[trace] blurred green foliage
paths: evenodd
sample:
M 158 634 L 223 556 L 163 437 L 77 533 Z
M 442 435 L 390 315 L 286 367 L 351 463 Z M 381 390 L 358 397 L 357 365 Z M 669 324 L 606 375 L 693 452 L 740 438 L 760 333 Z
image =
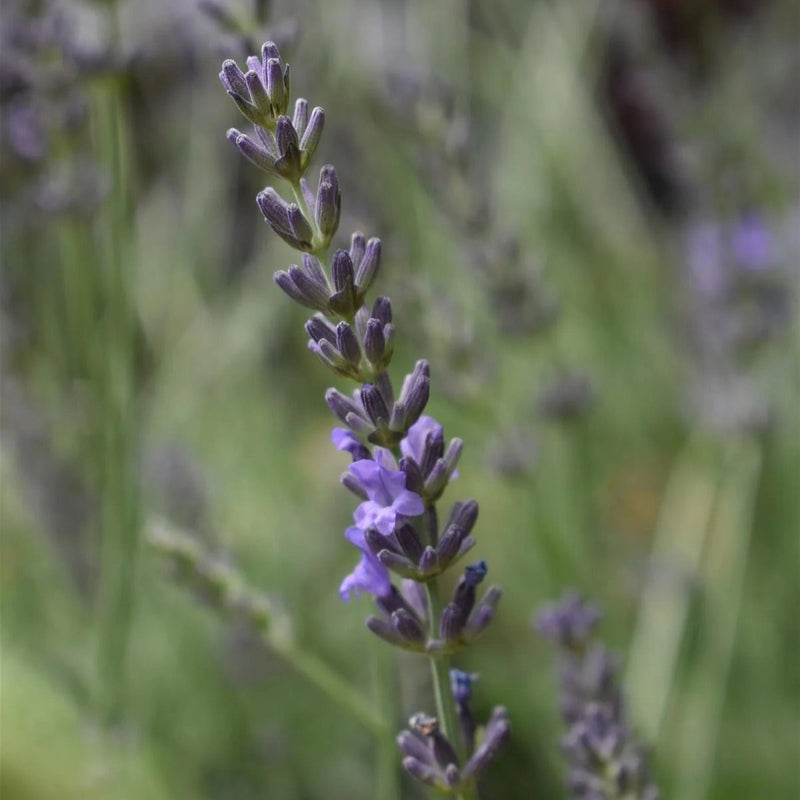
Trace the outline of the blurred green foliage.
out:
M 630 712 L 655 749 L 654 765 L 666 798 L 796 797 L 798 741 L 798 445 L 796 321 L 760 358 L 758 384 L 773 406 L 774 425 L 762 432 L 710 431 L 680 412 L 688 356 L 680 343 L 681 219 L 657 209 L 604 99 L 601 76 L 609 43 L 620 32 L 632 37 L 651 90 L 705 211 L 758 206 L 773 225 L 787 231 L 797 198 L 797 163 L 784 139 L 799 126 L 789 92 L 796 18 L 777 1 L 738 21 L 708 13 L 699 50 L 693 38 L 675 60 L 637 4 L 591 2 L 305 0 L 232 6 L 252 42 L 275 36 L 293 70 L 293 91 L 326 108 L 328 132 L 319 163 L 335 162 L 344 194 L 341 240 L 356 227 L 385 239 L 379 292 L 393 297 L 400 370 L 427 356 L 433 367 L 432 414 L 467 445 L 448 499 L 475 497 L 481 505 L 476 552 L 505 591 L 500 613 L 484 639 L 458 663 L 482 675 L 475 694 L 480 719 L 498 702 L 509 706 L 514 732 L 509 750 L 485 782 L 484 798 L 563 797 L 553 658 L 529 627 L 535 607 L 573 584 L 606 606 L 605 636 L 629 659 Z M 329 442 L 331 418 L 321 398 L 329 380 L 303 346 L 302 316 L 272 284 L 271 274 L 293 255 L 264 228 L 252 199 L 262 183 L 223 138 L 226 128 L 241 123 L 215 77 L 222 57 L 246 57 L 243 37 L 220 30 L 190 1 L 167 8 L 130 2 L 93 8 L 120 61 L 84 78 L 88 146 L 111 186 L 91 214 L 13 211 L 23 192 L 4 197 L 2 508 L 2 727 L 0 794 L 9 800 L 52 798 L 374 798 L 374 744 L 368 732 L 240 622 L 225 620 L 171 582 L 143 537 L 152 520 L 165 518 L 232 562 L 291 617 L 297 642 L 370 697 L 375 658 L 385 647 L 365 631 L 366 600 L 342 604 L 335 591 L 354 558 L 342 535 L 354 503 L 336 479 L 347 463 Z M 472 263 L 482 247 L 496 253 L 509 232 L 517 238 L 523 279 L 542 279 L 558 298 L 560 316 L 542 332 L 513 337 L 501 330 L 486 275 Z M 598 393 L 591 412 L 571 422 L 543 424 L 533 401 L 546 382 L 566 368 L 587 370 Z M 427 665 L 400 655 L 395 726 L 429 702 Z M 500 471 L 494 454 L 521 441 L 520 469 Z M 467 145 L 452 144 L 453 119 L 470 122 Z M 786 246 L 786 268 L 796 279 L 798 250 Z M 402 797 L 422 796 L 405 782 Z

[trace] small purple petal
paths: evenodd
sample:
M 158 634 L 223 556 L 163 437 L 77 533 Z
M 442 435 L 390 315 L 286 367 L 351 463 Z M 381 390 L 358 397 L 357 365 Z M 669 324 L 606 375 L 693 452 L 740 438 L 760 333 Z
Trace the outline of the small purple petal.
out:
M 441 434 L 443 430 L 442 426 L 433 418 L 423 414 L 409 429 L 406 438 L 402 440 L 400 444 L 401 450 L 404 456 L 412 458 L 419 464 L 422 460 L 424 453 L 425 442 L 429 433 L 432 432 Z
M 392 587 L 388 571 L 369 550 L 366 544 L 363 530 L 355 527 L 349 527 L 345 533 L 345 537 L 362 551 L 361 560 L 354 570 L 343 579 L 339 589 L 340 596 L 344 601 L 348 601 L 352 591 L 358 597 L 363 590 L 377 597 L 385 597 L 391 592 Z
M 359 441 L 351 431 L 340 428 L 333 428 L 331 436 L 331 440 L 338 450 L 350 453 L 354 461 L 369 459 L 370 455 L 368 449 L 363 445 Z M 314 348 L 310 340 L 309 348 L 316 351 L 318 345 Z

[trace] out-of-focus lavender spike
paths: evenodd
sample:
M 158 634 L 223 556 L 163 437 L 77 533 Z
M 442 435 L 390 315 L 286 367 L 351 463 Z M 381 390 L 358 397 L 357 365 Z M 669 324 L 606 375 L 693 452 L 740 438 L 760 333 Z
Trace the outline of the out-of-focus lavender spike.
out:
M 559 675 L 562 715 L 569 726 L 566 736 L 562 739 L 562 749 L 569 763 L 567 785 L 573 798 L 598 797 L 619 800 L 626 798 L 649 800 L 658 796 L 657 790 L 650 780 L 643 751 L 636 743 L 623 712 L 622 694 L 618 684 L 618 670 L 615 661 L 600 643 L 591 639 L 601 615 L 600 608 L 587 603 L 576 591 L 568 591 L 559 603 L 548 605 L 538 616 L 537 625 L 541 634 L 552 641 L 559 649 Z

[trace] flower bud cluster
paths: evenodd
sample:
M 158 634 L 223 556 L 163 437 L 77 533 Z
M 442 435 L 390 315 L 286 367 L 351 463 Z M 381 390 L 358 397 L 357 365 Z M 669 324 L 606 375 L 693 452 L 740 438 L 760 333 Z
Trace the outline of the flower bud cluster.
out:
M 602 644 L 593 640 L 592 636 L 601 616 L 599 608 L 586 602 L 576 591 L 566 592 L 562 600 L 543 609 L 539 614 L 536 622 L 539 632 L 557 646 L 559 654 L 559 676 L 561 687 L 561 712 L 569 730 L 562 742 L 562 749 L 570 765 L 567 782 L 571 797 L 592 800 L 657 800 L 659 792 L 651 782 L 644 752 L 635 742 L 624 712 L 622 695 L 619 685 L 617 660 L 608 653 Z
M 442 425 L 424 414 L 430 395 L 430 364 L 420 358 L 396 392 L 389 374 L 396 340 L 390 300 L 381 296 L 368 306 L 365 297 L 377 274 L 381 257 L 381 240 L 355 232 L 347 249 L 330 250 L 340 222 L 341 197 L 335 168 L 323 166 L 315 193 L 304 176 L 323 129 L 324 113 L 317 108 L 309 116 L 306 100 L 296 100 L 292 119 L 287 116 L 290 100 L 288 72 L 273 43 L 265 44 L 261 56 L 248 59 L 245 74 L 231 61 L 224 62 L 220 78 L 232 99 L 255 128 L 255 140 L 232 128 L 227 136 L 248 160 L 291 185 L 294 199 L 287 201 L 271 186 L 258 193 L 257 203 L 269 227 L 286 243 L 302 253 L 301 263 L 275 273 L 275 283 L 297 304 L 316 312 L 305 324 L 309 348 L 333 374 L 359 384 L 350 395 L 331 387 L 325 394 L 326 403 L 345 428 L 334 428 L 332 439 L 337 448 L 349 453 L 353 461 L 341 480 L 361 501 L 344 536 L 361 553 L 359 562 L 338 589 L 343 600 L 366 591 L 374 597 L 378 612 L 365 621 L 370 631 L 395 647 L 430 656 L 436 675 L 446 674 L 446 659 L 476 639 L 490 624 L 502 593 L 493 585 L 478 599 L 478 588 L 488 572 L 484 560 L 465 567 L 449 602 L 439 608 L 437 578 L 476 546 L 472 533 L 479 509 L 474 499 L 454 503 L 440 535 L 436 505 L 456 473 L 463 445 L 460 439 L 445 440 Z M 475 779 L 495 757 L 510 732 L 506 709 L 496 709 L 480 736 L 468 706 L 470 693 L 461 678 L 454 697 L 437 687 L 437 702 L 442 721 L 419 714 L 399 739 L 407 770 L 422 782 L 456 794 L 468 786 L 471 795 Z
M 407 772 L 424 784 L 452 794 L 467 786 L 484 772 L 493 762 L 510 735 L 510 725 L 506 708 L 499 706 L 494 709 L 483 729 L 479 744 L 475 747 L 475 731 L 473 727 L 471 743 L 467 746 L 467 761 L 462 765 L 453 745 L 441 731 L 437 719 L 420 713 L 413 715 L 409 721 L 410 730 L 403 731 L 398 737 L 398 745 L 404 754 L 403 765 Z M 450 676 L 455 682 L 454 675 L 470 680 L 471 676 L 453 669 Z M 468 703 L 458 703 L 460 714 L 462 707 L 468 708 Z

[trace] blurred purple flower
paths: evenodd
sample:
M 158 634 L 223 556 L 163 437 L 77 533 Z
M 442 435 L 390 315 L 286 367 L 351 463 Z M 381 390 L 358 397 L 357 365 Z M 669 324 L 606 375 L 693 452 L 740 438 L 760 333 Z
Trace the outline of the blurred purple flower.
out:
M 769 269 L 774 264 L 774 241 L 770 232 L 759 215 L 753 211 L 743 214 L 731 235 L 730 245 L 734 261 L 737 267 L 748 272 L 761 272 Z
M 583 648 L 590 635 L 594 630 L 602 615 L 598 607 L 586 601 L 578 591 L 571 590 L 566 593 L 560 601 L 546 606 L 537 616 L 536 626 L 541 635 L 568 649 Z
M 388 571 L 372 553 L 366 543 L 364 531 L 354 526 L 346 530 L 345 535 L 348 540 L 362 551 L 362 559 L 352 572 L 345 577 L 340 586 L 339 591 L 340 597 L 345 601 L 349 601 L 351 590 L 358 597 L 361 591 L 365 591 L 379 598 L 385 598 L 391 593 L 392 587 Z
M 723 252 L 723 244 L 720 230 L 717 226 L 710 224 L 700 224 L 690 230 L 687 239 L 687 259 L 690 279 L 695 290 L 700 296 L 708 298 L 717 298 L 724 293 L 727 285 Z
M 354 514 L 356 525 L 363 530 L 373 526 L 383 535 L 388 536 L 393 533 L 398 515 L 410 517 L 422 514 L 424 510 L 424 504 L 419 495 L 406 489 L 406 477 L 404 473 L 387 468 L 381 461 L 363 460 L 357 461 L 351 464 L 349 471 L 357 483 L 364 491 L 369 499 L 359 505 Z M 381 457 L 381 453 L 376 453 L 376 457 Z
M 10 103 L 5 111 L 5 123 L 8 140 L 13 150 L 21 157 L 28 160 L 38 160 L 45 154 L 46 140 L 42 115 L 32 103 L 25 99 L 17 98 Z

